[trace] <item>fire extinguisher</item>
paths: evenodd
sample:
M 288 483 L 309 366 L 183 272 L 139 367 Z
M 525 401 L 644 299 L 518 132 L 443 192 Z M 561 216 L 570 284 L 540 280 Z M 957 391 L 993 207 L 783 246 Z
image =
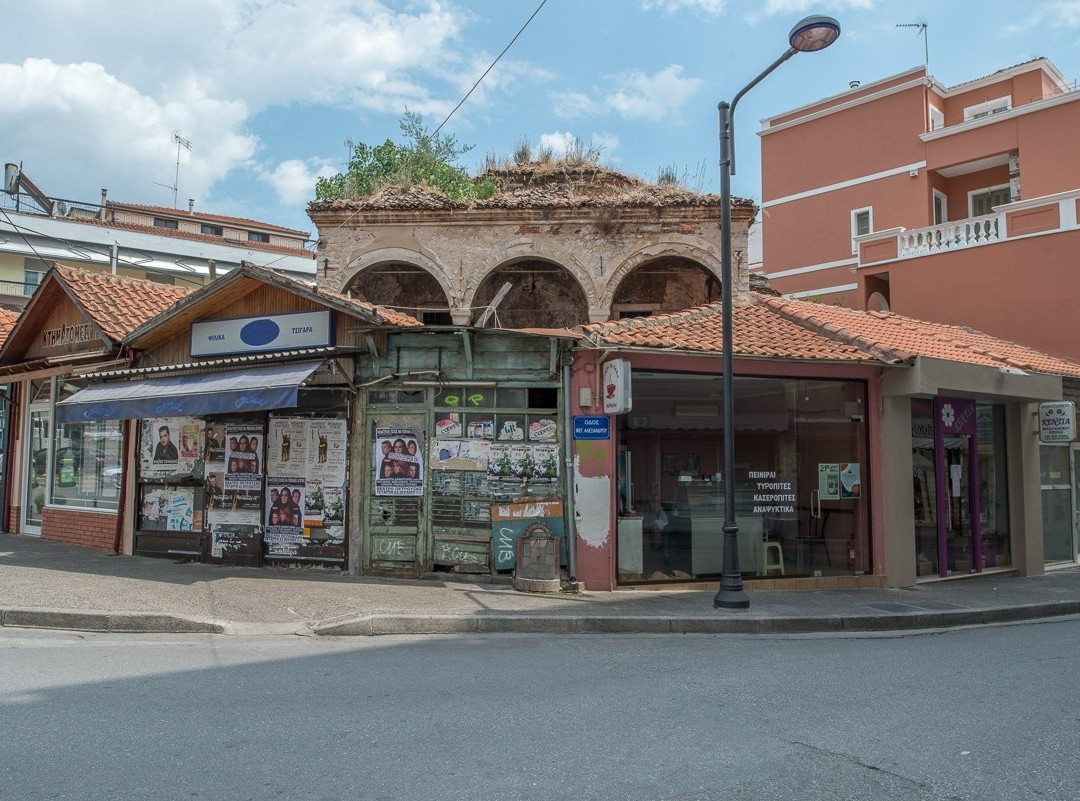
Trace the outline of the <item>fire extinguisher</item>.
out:
M 856 556 L 853 538 L 849 538 L 846 545 L 847 549 L 847 569 L 850 571 L 854 571 L 856 566 Z

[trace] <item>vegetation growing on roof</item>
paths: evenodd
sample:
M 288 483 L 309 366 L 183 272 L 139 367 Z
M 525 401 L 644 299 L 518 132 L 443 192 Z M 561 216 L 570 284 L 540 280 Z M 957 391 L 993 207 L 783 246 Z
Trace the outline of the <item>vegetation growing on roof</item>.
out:
M 407 111 L 399 122 L 405 144 L 398 144 L 388 139 L 378 146 L 348 141 L 351 155 L 345 172 L 326 178 L 318 178 L 315 189 L 316 201 L 368 197 L 386 186 L 401 186 L 426 185 L 439 190 L 451 199 L 465 201 L 490 197 L 497 191 L 494 182 L 488 180 L 474 181 L 462 167 L 456 165 L 455 161 L 471 150 L 471 146 L 459 144 L 455 136 L 428 132 L 421 115 Z

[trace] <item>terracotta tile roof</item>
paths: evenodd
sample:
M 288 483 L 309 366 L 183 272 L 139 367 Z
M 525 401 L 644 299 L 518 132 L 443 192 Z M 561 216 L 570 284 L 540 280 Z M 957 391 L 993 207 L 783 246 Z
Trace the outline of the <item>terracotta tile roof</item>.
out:
M 750 304 L 733 309 L 733 352 L 741 357 L 837 361 L 858 361 L 891 364 L 912 363 L 918 356 L 975 365 L 1015 368 L 1025 371 L 1080 378 L 1080 365 L 966 327 L 924 321 L 891 313 L 858 311 L 830 305 L 752 294 Z M 721 305 L 717 303 L 675 313 L 584 326 L 583 333 L 598 346 L 638 347 L 716 353 L 721 351 Z
M 262 231 L 275 232 L 308 238 L 309 232 L 274 225 L 252 219 L 228 216 L 196 211 L 150 205 L 109 201 L 106 207 L 118 209 L 130 209 L 153 214 L 184 218 L 208 222 L 217 222 L 235 225 L 241 227 L 256 228 Z
M 735 308 L 733 316 L 733 353 L 742 357 L 785 359 L 810 359 L 836 361 L 878 361 L 876 356 L 855 346 L 840 342 L 787 319 L 755 300 L 751 305 Z M 721 303 L 715 303 L 675 313 L 588 325 L 583 328 L 584 334 L 598 344 L 718 353 L 722 350 L 721 323 Z
M 188 289 L 159 283 L 57 264 L 54 268 L 56 277 L 66 290 L 108 337 L 117 342 L 140 325 L 161 313 L 189 293 Z
M 20 312 L 13 311 L 0 308 L 0 345 L 4 342 L 12 330 L 19 316 Z
M 867 312 L 805 301 L 763 298 L 760 302 L 787 319 L 824 335 L 874 352 L 887 361 L 911 361 L 918 356 L 978 365 L 1017 368 L 1025 371 L 1080 378 L 1080 365 L 967 327 L 926 321 L 886 312 Z
M 75 222 L 166 237 L 221 245 L 285 255 L 304 256 L 314 260 L 314 254 L 301 247 L 288 247 L 269 243 L 229 240 L 222 237 L 134 223 L 100 219 L 95 217 L 81 217 L 70 216 L 62 218 L 64 221 Z

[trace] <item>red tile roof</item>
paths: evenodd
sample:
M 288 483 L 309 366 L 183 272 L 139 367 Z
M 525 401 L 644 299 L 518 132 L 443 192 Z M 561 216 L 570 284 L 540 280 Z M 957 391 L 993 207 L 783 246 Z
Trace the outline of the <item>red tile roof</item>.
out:
M 109 338 L 117 342 L 140 325 L 161 313 L 189 293 L 188 289 L 159 283 L 57 264 L 54 268 L 57 279 L 69 294 Z
M 760 301 L 789 319 L 836 339 L 881 350 L 887 358 L 910 362 L 917 356 L 988 366 L 1017 368 L 1026 371 L 1074 377 L 1080 377 L 1080 364 L 1052 356 L 1025 346 L 989 335 L 968 327 L 920 320 L 888 312 L 866 312 L 804 301 L 770 298 Z
M 4 342 L 14 326 L 19 316 L 20 312 L 13 311 L 5 309 L 0 309 L 0 346 Z
M 877 361 L 876 357 L 858 347 L 839 342 L 786 319 L 756 301 L 753 305 L 735 308 L 733 316 L 733 351 L 737 356 L 782 359 L 811 359 L 845 361 Z M 722 348 L 721 325 L 721 303 L 714 303 L 679 312 L 589 325 L 582 329 L 588 338 L 607 345 L 718 353 Z
M 891 313 L 858 311 L 830 305 L 752 294 L 749 305 L 733 308 L 733 353 L 739 357 L 799 360 L 856 361 L 896 364 L 912 363 L 918 356 L 975 365 L 1015 368 L 1025 371 L 1080 378 L 1080 365 L 965 327 L 924 321 Z M 584 326 L 586 337 L 599 345 L 719 353 L 721 349 L 721 305 L 716 303 L 681 312 Z

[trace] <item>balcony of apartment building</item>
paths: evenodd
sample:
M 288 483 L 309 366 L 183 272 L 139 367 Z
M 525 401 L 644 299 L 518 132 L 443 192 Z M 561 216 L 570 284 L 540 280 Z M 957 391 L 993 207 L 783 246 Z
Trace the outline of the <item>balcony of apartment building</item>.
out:
M 1007 187 L 976 192 L 990 195 L 988 213 L 977 213 L 917 228 L 898 227 L 857 236 L 857 298 L 863 309 L 898 312 L 909 316 L 972 327 L 1061 356 L 1080 360 L 1080 284 L 1076 272 L 1076 253 L 1080 251 L 1080 188 L 1021 200 L 1010 200 Z

